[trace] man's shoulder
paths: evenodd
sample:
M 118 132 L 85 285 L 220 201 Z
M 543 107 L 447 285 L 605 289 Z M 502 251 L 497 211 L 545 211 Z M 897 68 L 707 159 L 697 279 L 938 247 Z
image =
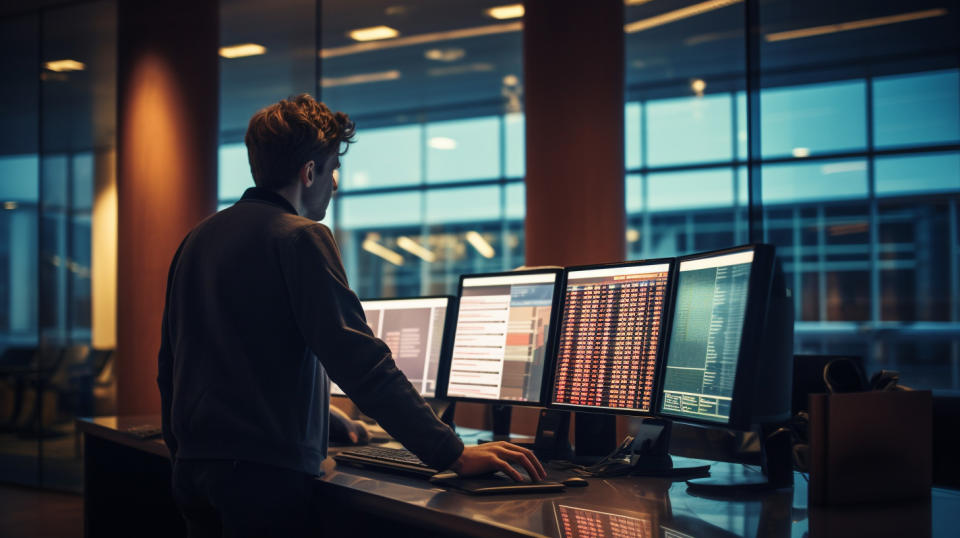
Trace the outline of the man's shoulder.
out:
M 332 238 L 332 233 L 328 227 L 320 223 L 284 210 L 272 204 L 261 202 L 257 200 L 242 200 L 236 204 L 217 213 L 206 220 L 218 220 L 231 226 L 241 223 L 251 224 L 263 229 L 269 230 L 271 235 L 275 235 L 291 239 L 295 239 L 306 233 L 315 234 Z

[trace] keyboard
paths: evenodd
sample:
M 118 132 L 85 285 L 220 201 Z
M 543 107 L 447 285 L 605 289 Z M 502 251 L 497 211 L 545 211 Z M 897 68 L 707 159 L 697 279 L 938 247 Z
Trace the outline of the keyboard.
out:
M 428 466 L 408 450 L 375 446 L 360 446 L 343 450 L 334 455 L 333 459 L 337 462 L 353 466 L 362 467 L 428 478 L 438 473 L 438 470 Z

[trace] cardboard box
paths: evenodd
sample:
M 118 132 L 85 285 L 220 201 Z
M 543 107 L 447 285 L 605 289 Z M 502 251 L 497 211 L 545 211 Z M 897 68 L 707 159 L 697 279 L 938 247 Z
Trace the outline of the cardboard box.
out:
M 809 500 L 811 505 L 830 505 L 899 500 L 929 497 L 932 478 L 932 396 L 930 391 L 876 391 L 870 392 L 810 395 L 810 469 Z

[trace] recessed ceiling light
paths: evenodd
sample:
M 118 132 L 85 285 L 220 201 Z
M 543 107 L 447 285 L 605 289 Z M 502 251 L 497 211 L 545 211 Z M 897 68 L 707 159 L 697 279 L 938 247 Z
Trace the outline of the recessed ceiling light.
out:
M 457 145 L 457 140 L 447 137 L 434 137 L 429 140 L 428 144 L 431 148 L 439 150 L 451 150 L 456 149 Z
M 513 74 L 508 74 L 503 77 L 502 81 L 503 85 L 508 86 L 516 86 L 519 84 L 519 80 L 517 76 Z
M 805 158 L 810 156 L 810 149 L 805 147 L 796 147 L 792 149 L 792 155 L 796 158 Z
M 523 17 L 525 12 L 523 4 L 512 4 L 510 5 L 506 5 L 490 8 L 484 11 L 486 14 L 494 19 L 503 20 L 518 18 Z
M 44 64 L 45 69 L 56 72 L 81 71 L 86 67 L 84 63 L 71 59 L 63 59 L 61 60 L 49 61 Z
M 397 37 L 399 33 L 396 29 L 383 25 L 357 29 L 348 33 L 349 37 L 357 41 L 372 41 Z
M 698 78 L 691 81 L 691 88 L 694 93 L 698 96 L 702 97 L 706 86 L 706 84 L 704 80 Z
M 229 46 L 221 47 L 219 51 L 220 56 L 229 59 L 252 56 L 265 54 L 266 48 L 261 45 L 253 43 L 245 43 Z
M 425 51 L 425 58 L 436 61 L 451 62 L 462 59 L 465 55 L 464 49 L 460 48 L 449 48 L 443 49 L 436 48 Z

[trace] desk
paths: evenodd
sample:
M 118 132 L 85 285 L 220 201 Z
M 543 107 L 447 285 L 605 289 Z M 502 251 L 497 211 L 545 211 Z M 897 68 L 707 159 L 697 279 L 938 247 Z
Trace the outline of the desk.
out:
M 797 474 L 794 489 L 731 501 L 701 498 L 688 494 L 683 482 L 630 477 L 607 479 L 590 479 L 590 486 L 554 494 L 477 497 L 437 488 L 419 479 L 336 465 L 330 458 L 323 462 L 324 475 L 316 480 L 318 510 L 338 516 L 327 521 L 351 521 L 348 525 L 323 529 L 331 535 L 358 536 L 372 535 L 483 536 L 565 536 L 563 528 L 577 525 L 604 525 L 597 530 L 617 528 L 627 533 L 608 536 L 757 536 L 764 537 L 839 536 L 954 536 L 960 520 L 960 492 L 934 488 L 930 499 L 919 502 L 808 510 L 806 480 Z M 110 503 L 130 503 L 134 499 L 153 500 L 139 515 L 138 535 L 176 536 L 176 512 L 169 498 L 169 466 L 162 440 L 139 441 L 117 431 L 127 426 L 145 423 L 149 417 L 117 418 L 80 419 L 79 430 L 85 432 L 85 511 L 87 536 L 101 536 L 99 529 L 116 529 L 110 518 L 132 519 Z M 719 463 L 712 467 L 713 474 L 741 472 L 738 465 Z M 121 473 L 119 467 L 134 465 Z

